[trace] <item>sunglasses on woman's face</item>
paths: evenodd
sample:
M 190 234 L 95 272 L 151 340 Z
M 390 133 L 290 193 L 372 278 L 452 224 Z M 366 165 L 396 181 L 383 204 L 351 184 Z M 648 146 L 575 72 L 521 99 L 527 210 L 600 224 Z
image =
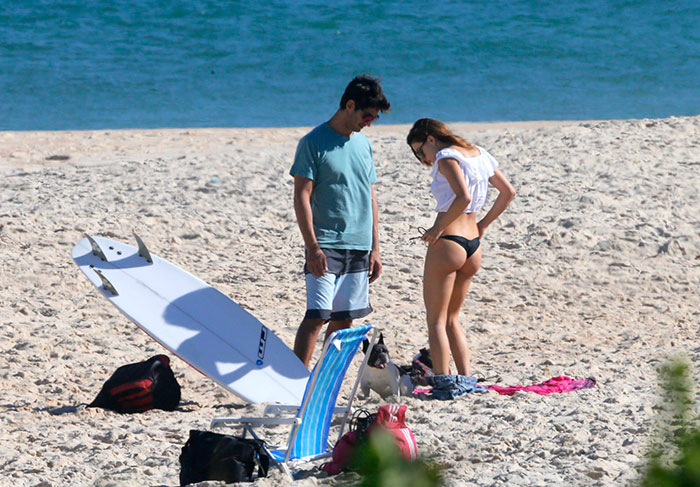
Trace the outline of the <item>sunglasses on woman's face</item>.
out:
M 373 122 L 379 119 L 379 115 L 374 115 L 368 112 L 366 112 L 362 114 L 362 120 L 364 123 L 368 123 Z
M 422 149 L 427 140 L 427 138 L 426 138 L 417 150 L 413 150 L 413 147 L 411 146 L 412 149 L 414 154 L 418 159 L 422 161 L 425 157 L 425 155 Z

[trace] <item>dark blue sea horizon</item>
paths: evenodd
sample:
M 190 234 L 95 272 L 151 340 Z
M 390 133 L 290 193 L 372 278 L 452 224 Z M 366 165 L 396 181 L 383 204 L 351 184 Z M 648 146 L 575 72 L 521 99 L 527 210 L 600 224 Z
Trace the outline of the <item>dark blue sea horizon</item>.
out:
M 29 0 L 0 6 L 0 130 L 60 130 L 136 128 L 313 126 L 327 119 L 336 109 L 344 87 L 354 75 L 367 72 L 381 77 L 393 110 L 381 117 L 383 123 L 410 123 L 424 115 L 448 121 L 498 121 L 654 118 L 700 114 L 700 5 L 696 2 L 646 2 L 594 0 L 574 3 L 521 1 L 474 4 L 455 1 L 433 2 L 335 2 L 333 6 L 317 0 L 251 3 L 218 0 L 107 2 Z

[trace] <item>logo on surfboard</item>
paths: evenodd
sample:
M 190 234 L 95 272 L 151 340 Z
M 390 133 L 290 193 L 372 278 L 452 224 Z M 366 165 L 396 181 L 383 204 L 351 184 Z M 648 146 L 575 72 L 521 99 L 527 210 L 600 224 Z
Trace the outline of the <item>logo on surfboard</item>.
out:
M 257 357 L 258 355 L 258 359 L 256 362 L 257 366 L 262 366 L 265 353 L 266 343 L 267 339 L 268 329 L 263 325 L 261 328 L 261 332 L 260 336 Z

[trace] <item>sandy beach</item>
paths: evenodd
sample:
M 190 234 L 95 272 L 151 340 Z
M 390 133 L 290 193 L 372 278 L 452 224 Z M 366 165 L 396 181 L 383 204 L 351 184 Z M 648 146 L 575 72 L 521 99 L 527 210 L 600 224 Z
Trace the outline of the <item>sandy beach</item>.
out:
M 208 282 L 252 312 L 290 346 L 305 308 L 302 243 L 292 207 L 292 179 L 288 174 L 297 141 L 309 128 L 269 129 L 191 129 L 0 133 L 0 486 L 27 487 L 89 486 L 178 486 L 179 455 L 191 429 L 207 429 L 212 416 L 259 414 L 263 406 L 246 404 L 165 350 L 109 304 L 81 273 L 70 257 L 71 247 L 87 233 L 132 242 L 135 230 L 155 253 Z M 639 476 L 655 428 L 660 391 L 656 370 L 669 356 L 683 352 L 698 364 L 700 312 L 700 116 L 696 117 L 615 121 L 449 124 L 455 132 L 491 151 L 518 192 L 513 204 L 485 234 L 483 263 L 463 308 L 462 321 L 471 343 L 473 375 L 501 385 L 532 384 L 560 375 L 596 378 L 596 388 L 546 396 L 522 392 L 509 397 L 490 392 L 446 402 L 407 398 L 407 422 L 416 436 L 420 453 L 441 462 L 450 486 L 631 486 Z M 411 238 L 434 217 L 428 170 L 415 160 L 405 142 L 408 125 L 378 125 L 367 130 L 375 155 L 383 275 L 371 288 L 373 312 L 366 320 L 383 330 L 394 362 L 405 365 L 428 342 L 421 294 L 424 247 Z M 178 411 L 123 415 L 86 407 L 115 368 L 159 353 L 168 353 L 184 396 Z M 340 485 L 354 478 L 353 473 L 328 478 L 320 471 L 308 465 L 295 485 Z M 268 478 L 255 481 L 254 486 L 275 486 L 290 483 L 274 468 Z M 354 405 L 374 410 L 384 402 L 375 395 Z M 275 430 L 265 439 L 282 442 L 284 430 Z M 340 395 L 349 393 L 349 379 Z

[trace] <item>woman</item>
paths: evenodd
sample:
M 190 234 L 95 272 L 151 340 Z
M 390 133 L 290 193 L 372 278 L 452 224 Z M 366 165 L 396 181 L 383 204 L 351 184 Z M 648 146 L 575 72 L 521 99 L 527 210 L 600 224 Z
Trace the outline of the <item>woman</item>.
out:
M 425 118 L 416 121 L 407 137 L 407 142 L 420 162 L 433 168 L 431 190 L 437 201 L 437 216 L 432 227 L 426 230 L 421 238 L 428 243 L 424 273 L 424 300 L 426 308 L 430 350 L 434 373 L 438 376 L 449 375 L 450 351 L 455 362 L 458 374 L 462 376 L 470 376 L 470 355 L 466 335 L 459 323 L 459 313 L 473 277 L 480 267 L 482 255 L 480 240 L 488 226 L 507 208 L 515 195 L 515 190 L 498 167 L 497 161 L 484 149 L 471 144 L 454 134 L 440 121 Z M 451 397 L 465 393 L 466 377 L 446 377 L 438 384 L 451 390 Z M 477 222 L 477 212 L 485 205 L 489 184 L 496 188 L 499 194 L 489 211 Z

